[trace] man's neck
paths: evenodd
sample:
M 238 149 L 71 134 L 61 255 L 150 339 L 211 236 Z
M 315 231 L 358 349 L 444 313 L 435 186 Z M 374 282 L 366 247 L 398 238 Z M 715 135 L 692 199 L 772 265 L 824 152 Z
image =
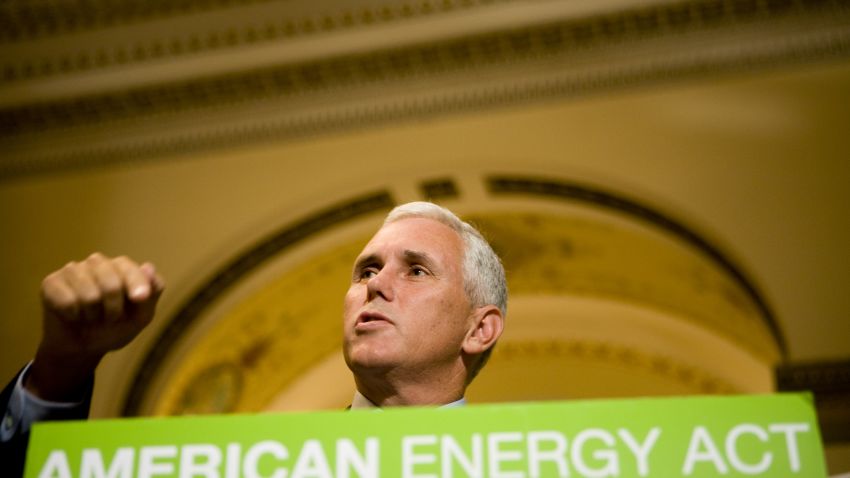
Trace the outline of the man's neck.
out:
M 369 401 L 378 407 L 405 406 L 441 406 L 454 402 L 463 398 L 465 390 L 465 373 L 461 374 L 444 375 L 442 380 L 425 381 L 420 375 L 416 380 L 393 380 L 387 376 L 375 377 L 366 377 L 355 375 L 355 380 L 358 392 Z
M 355 391 L 354 397 L 353 397 L 349 408 L 353 410 L 375 409 L 379 409 L 381 408 L 363 395 L 359 391 Z M 466 405 L 465 397 L 460 399 L 440 406 L 442 408 L 446 408 L 457 407 Z

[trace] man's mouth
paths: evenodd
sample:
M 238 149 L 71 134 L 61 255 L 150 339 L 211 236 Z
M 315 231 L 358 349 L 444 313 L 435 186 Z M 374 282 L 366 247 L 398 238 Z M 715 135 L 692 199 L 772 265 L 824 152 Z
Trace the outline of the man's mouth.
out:
M 386 325 L 390 325 L 394 322 L 387 316 L 377 312 L 371 311 L 367 311 L 361 313 L 358 317 L 355 325 L 355 329 L 366 329 Z

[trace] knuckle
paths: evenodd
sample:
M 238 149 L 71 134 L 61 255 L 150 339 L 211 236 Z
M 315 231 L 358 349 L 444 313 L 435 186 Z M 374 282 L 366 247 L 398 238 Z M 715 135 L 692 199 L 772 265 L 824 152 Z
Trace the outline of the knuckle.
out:
M 117 257 L 112 260 L 113 265 L 122 273 L 126 274 L 135 270 L 139 267 L 136 262 L 126 255 L 122 255 Z
M 111 282 L 107 284 L 103 284 L 99 285 L 98 290 L 99 295 L 102 300 L 121 298 L 123 299 L 124 289 L 123 283 L 113 283 Z
M 117 263 L 126 264 L 130 264 L 134 263 L 132 259 L 126 255 L 121 255 L 114 258 L 113 261 Z
M 103 295 L 108 296 L 114 296 L 120 294 L 122 291 L 122 283 L 116 278 L 114 277 L 104 278 L 100 286 Z
M 57 311 L 61 313 L 72 312 L 78 307 L 78 299 L 75 295 L 66 293 L 56 288 L 51 287 L 47 287 L 42 290 L 42 305 L 49 310 Z
M 79 293 L 79 300 L 82 305 L 86 306 L 90 306 L 95 305 L 102 300 L 102 294 L 97 290 L 86 290 Z
M 74 261 L 68 263 L 62 270 L 62 272 L 69 276 L 77 276 L 84 275 L 86 270 L 88 269 L 85 262 L 80 262 Z
M 87 261 L 95 261 L 99 262 L 105 259 L 105 256 L 100 252 L 94 252 L 87 257 Z
M 69 313 L 77 310 L 79 304 L 71 298 L 67 297 L 59 297 L 61 298 L 56 298 L 49 304 L 53 309 L 65 313 Z
M 61 281 L 61 271 L 54 271 L 43 278 L 41 284 L 42 290 L 50 289 L 59 281 Z

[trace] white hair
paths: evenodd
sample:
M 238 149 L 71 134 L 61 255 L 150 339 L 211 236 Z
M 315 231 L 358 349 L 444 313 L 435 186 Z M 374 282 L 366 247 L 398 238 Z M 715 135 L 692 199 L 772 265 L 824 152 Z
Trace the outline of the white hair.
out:
M 487 305 L 496 305 L 505 318 L 507 313 L 507 286 L 504 268 L 498 256 L 487 241 L 477 229 L 468 223 L 463 221 L 450 211 L 433 203 L 419 201 L 396 206 L 387 216 L 384 225 L 408 218 L 428 218 L 446 225 L 456 231 L 464 243 L 463 260 L 463 280 L 466 293 L 473 307 L 479 307 Z M 474 377 L 487 360 L 492 350 L 492 347 L 483 353 L 481 359 L 470 375 L 470 380 Z

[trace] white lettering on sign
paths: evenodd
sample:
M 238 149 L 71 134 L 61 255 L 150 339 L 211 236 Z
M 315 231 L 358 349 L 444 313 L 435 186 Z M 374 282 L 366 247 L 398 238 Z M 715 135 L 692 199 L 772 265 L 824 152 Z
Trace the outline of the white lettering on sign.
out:
M 773 452 L 769 451 L 769 443 L 779 435 L 779 439 L 784 439 L 788 457 L 788 469 L 797 474 L 801 469 L 797 433 L 810 431 L 807 423 L 788 423 L 770 424 L 766 429 L 756 424 L 744 423 L 732 427 L 723 438 L 725 456 L 721 453 L 711 435 L 704 426 L 694 427 L 682 470 L 683 475 L 690 476 L 699 462 L 710 463 L 719 474 L 728 474 L 730 469 L 746 475 L 755 475 L 767 473 L 776 465 Z M 741 442 L 745 437 L 749 437 L 750 444 L 754 441 L 762 446 L 755 453 L 750 449 L 750 460 L 744 460 L 741 455 Z M 751 457 L 758 454 L 757 458 Z
M 318 440 L 307 440 L 304 445 L 299 455 L 292 473 L 292 478 L 305 478 L 309 477 L 318 478 L 332 478 L 330 467 L 327 461 L 327 458 Z
M 70 459 L 66 451 L 60 449 L 49 451 L 36 476 L 40 478 L 159 478 L 166 476 L 182 478 L 376 478 L 381 474 L 406 478 L 536 478 L 547 477 L 570 478 L 616 478 L 622 476 L 651 477 L 653 451 L 662 440 L 662 428 L 655 427 L 639 433 L 626 429 L 585 428 L 569 438 L 559 430 L 499 431 L 463 435 L 441 434 L 408 435 L 400 437 L 400 467 L 391 471 L 381 468 L 381 440 L 374 436 L 361 441 L 341 438 L 334 441 L 307 438 L 298 449 L 276 440 L 227 444 L 195 443 L 178 446 L 165 444 L 136 447 L 120 447 L 105 451 L 97 448 L 84 448 Z M 739 423 L 727 428 L 696 426 L 691 432 L 685 456 L 675 455 L 674 467 L 681 465 L 681 475 L 706 474 L 767 477 L 807 471 L 801 462 L 801 444 L 810 444 L 802 435 L 813 431 L 809 423 L 775 423 L 767 425 Z M 686 446 L 668 441 L 662 448 L 679 454 Z
M 380 473 L 380 444 L 378 438 L 372 437 L 365 440 L 365 453 L 361 454 L 353 441 L 349 439 L 341 439 L 336 442 L 336 478 L 351 478 L 350 472 L 353 468 L 360 478 L 371 477 L 378 477 Z
M 287 449 L 282 443 L 272 440 L 267 440 L 256 444 L 249 448 L 245 455 L 242 468 L 243 476 L 247 478 L 262 478 L 258 470 L 260 458 L 264 455 L 270 455 L 275 458 L 279 462 L 288 458 L 289 454 Z M 270 476 L 270 478 L 286 478 L 287 472 L 285 468 L 279 467 Z
M 333 469 L 327 455 L 319 440 L 306 440 L 293 463 L 289 463 L 290 453 L 286 446 L 279 441 L 269 440 L 256 443 L 246 449 L 244 455 L 242 445 L 232 442 L 224 447 L 211 444 L 188 444 L 181 446 L 144 446 L 137 449 L 126 447 L 118 448 L 109 462 L 105 459 L 100 449 L 90 448 L 82 450 L 79 474 L 75 476 L 70 467 L 67 453 L 63 450 L 52 450 L 38 473 L 38 478 L 140 478 L 155 478 L 163 476 L 176 476 L 181 478 L 377 478 L 380 473 L 380 444 L 377 437 L 366 438 L 363 453 L 352 440 L 345 438 L 336 441 L 336 460 Z
M 769 438 L 767 432 L 759 426 L 751 424 L 741 424 L 733 428 L 727 435 L 725 442 L 725 450 L 731 467 L 746 474 L 752 475 L 762 473 L 770 466 L 774 456 L 768 452 L 764 452 L 757 463 L 748 463 L 741 459 L 738 452 L 738 440 L 741 435 L 748 434 L 752 435 L 759 441 L 763 443 L 767 442 Z
M 694 430 L 692 434 L 682 472 L 686 476 L 692 474 L 695 464 L 702 461 L 714 464 L 715 468 L 719 473 L 724 474 L 728 473 L 728 469 L 711 437 L 706 429 L 702 426 L 698 426 Z
M 433 452 L 429 454 L 425 454 L 415 451 L 413 447 L 432 446 L 437 443 L 437 437 L 434 435 L 416 435 L 412 436 L 405 436 L 402 440 L 402 478 L 438 478 L 433 474 L 417 474 L 413 472 L 416 465 L 424 465 L 436 463 L 436 456 Z
M 489 433 L 487 440 L 488 452 L 489 476 L 493 478 L 524 478 L 524 473 L 517 471 L 502 471 L 503 463 L 517 462 L 522 459 L 522 454 L 516 446 L 523 440 L 523 434 L 518 432 Z M 512 446 L 504 446 L 512 443 L 516 444 Z
M 225 478 L 240 478 L 240 464 L 241 451 L 242 449 L 240 444 L 232 443 L 227 445 L 226 452 Z
M 39 473 L 39 478 L 72 478 L 71 472 L 66 453 L 62 450 L 52 450 Z
M 641 442 L 630 431 L 620 428 L 614 433 L 598 428 L 586 429 L 576 435 L 571 447 L 568 439 L 561 431 L 543 430 L 524 432 L 497 432 L 486 434 L 474 433 L 466 440 L 461 440 L 451 435 L 411 435 L 402 438 L 401 473 L 402 478 L 452 478 L 457 475 L 473 478 L 511 478 L 570 477 L 571 463 L 579 476 L 589 478 L 603 478 L 620 476 L 622 463 L 621 452 L 628 450 L 633 458 L 639 476 L 650 476 L 650 455 L 661 434 L 661 427 L 653 427 Z M 618 438 L 624 445 L 618 446 Z
M 781 423 L 769 425 L 768 429 L 771 433 L 784 434 L 786 443 L 787 453 L 789 460 L 789 468 L 795 473 L 800 471 L 799 449 L 796 437 L 796 433 L 811 431 L 807 423 Z
M 450 435 L 443 435 L 441 439 L 441 478 L 454 478 L 454 470 L 453 463 L 457 463 L 463 470 L 463 476 L 470 478 L 484 478 L 483 471 L 483 446 L 481 434 L 473 434 L 471 438 L 471 456 L 466 453 L 454 437 Z
M 100 448 L 84 449 L 82 455 L 80 474 L 80 478 L 130 478 L 133 476 L 134 462 L 134 449 L 127 447 L 122 447 L 117 450 L 107 471 L 105 466 L 103 457 Z
M 562 433 L 554 431 L 537 431 L 529 433 L 527 438 L 528 444 L 528 460 L 529 478 L 539 478 L 544 475 L 541 474 L 541 462 L 553 462 L 557 468 L 559 478 L 569 476 L 569 471 L 566 458 L 567 448 L 568 443 L 566 438 Z M 544 447 L 547 442 L 552 444 Z
M 179 478 L 220 478 L 218 470 L 222 461 L 222 456 L 220 448 L 216 446 L 208 444 L 199 444 L 195 445 L 187 445 L 181 448 Z
M 648 456 L 661 433 L 660 427 L 654 427 L 649 432 L 643 444 L 638 443 L 627 429 L 619 429 L 617 433 L 630 450 L 634 454 L 637 464 L 638 474 L 642 477 L 648 476 L 650 470 L 649 465 Z
M 580 474 L 589 478 L 602 478 L 619 475 L 619 465 L 618 454 L 610 448 L 615 445 L 615 440 L 612 434 L 603 429 L 592 428 L 579 432 L 574 439 L 571 451 L 571 457 L 573 465 Z M 597 440 L 602 442 L 607 448 L 597 449 L 592 452 L 592 456 L 594 460 L 602 462 L 602 466 L 598 468 L 594 468 L 588 465 L 585 461 L 583 451 L 588 440 Z
M 174 464 L 171 460 L 177 456 L 178 450 L 177 446 L 147 446 L 140 449 L 139 459 L 138 478 L 154 478 L 157 476 L 170 475 L 174 474 Z

